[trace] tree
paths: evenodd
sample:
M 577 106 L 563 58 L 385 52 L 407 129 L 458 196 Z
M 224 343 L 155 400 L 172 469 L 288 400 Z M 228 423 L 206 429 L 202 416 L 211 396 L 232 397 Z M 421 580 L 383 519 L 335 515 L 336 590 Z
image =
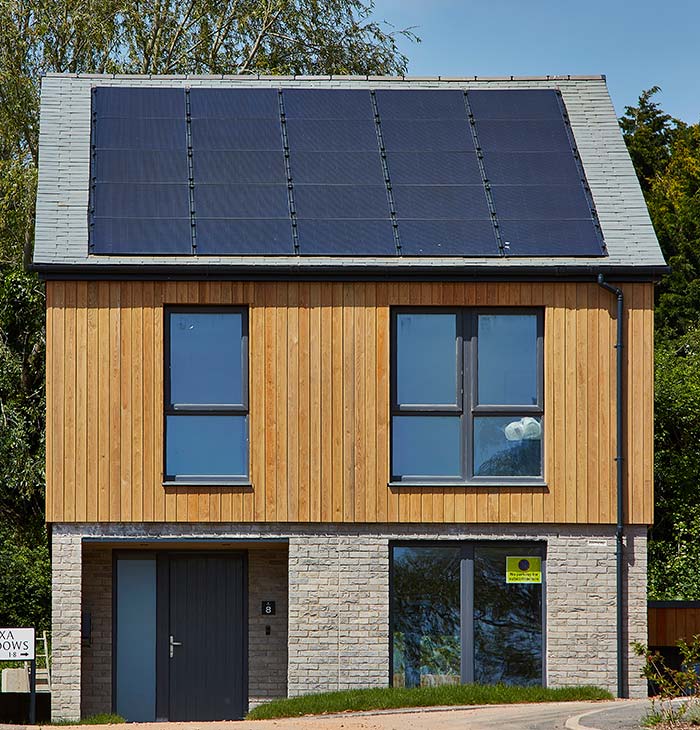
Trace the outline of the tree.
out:
M 45 351 L 43 286 L 27 267 L 31 263 L 38 155 L 40 77 L 42 72 L 94 73 L 333 74 L 400 74 L 406 71 L 407 59 L 397 48 L 399 36 L 417 40 L 410 30 L 398 30 L 372 19 L 373 0 L 40 0 L 0 0 L 0 544 L 0 623 L 26 622 L 45 627 L 48 619 L 48 547 L 43 522 L 44 468 L 44 369 Z M 24 614 L 12 596 L 30 585 L 37 600 L 27 602 Z
M 677 130 L 671 148 L 671 155 L 663 171 L 654 178 L 647 196 L 648 206 L 660 243 L 672 270 L 659 286 L 657 313 L 657 333 L 662 338 L 675 337 L 686 332 L 697 324 L 700 313 L 700 124 Z
M 649 593 L 655 599 L 697 599 L 700 595 L 700 447 L 700 326 L 676 342 L 661 341 L 656 348 L 655 404 L 655 522 L 650 535 Z
M 659 338 L 672 338 L 682 335 L 697 321 L 700 306 L 700 125 L 689 126 L 662 112 L 657 103 L 650 100 L 661 89 L 654 87 L 641 93 L 637 107 L 627 107 L 620 124 L 641 185 L 661 248 L 672 269 L 671 275 L 664 278 L 657 290 L 656 331 Z
M 636 107 L 626 105 L 625 114 L 618 120 L 643 191 L 648 192 L 655 177 L 664 170 L 671 156 L 671 146 L 677 130 L 685 127 L 683 123 L 664 113 L 652 99 L 661 89 L 656 85 L 641 93 Z
M 655 523 L 650 533 L 649 554 L 649 596 L 658 599 L 700 599 L 700 417 L 700 125 L 686 125 L 664 113 L 652 99 L 659 89 L 654 87 L 642 93 L 637 107 L 628 107 L 620 123 L 645 195 L 650 215 L 663 252 L 672 270 L 657 286 L 655 391 Z

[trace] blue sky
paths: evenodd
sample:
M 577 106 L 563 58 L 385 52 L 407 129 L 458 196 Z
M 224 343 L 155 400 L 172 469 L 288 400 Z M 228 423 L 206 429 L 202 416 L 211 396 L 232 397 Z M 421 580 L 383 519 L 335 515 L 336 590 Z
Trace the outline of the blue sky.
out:
M 409 73 L 415 75 L 486 75 L 605 74 L 616 111 L 621 115 L 626 105 L 635 104 L 641 91 L 654 85 L 663 87 L 657 98 L 665 112 L 690 123 L 700 122 L 700 0 L 586 0 L 582 2 L 565 0 L 376 0 L 375 18 L 389 21 L 398 28 L 414 26 L 423 43 L 400 42 L 400 46 L 409 58 Z

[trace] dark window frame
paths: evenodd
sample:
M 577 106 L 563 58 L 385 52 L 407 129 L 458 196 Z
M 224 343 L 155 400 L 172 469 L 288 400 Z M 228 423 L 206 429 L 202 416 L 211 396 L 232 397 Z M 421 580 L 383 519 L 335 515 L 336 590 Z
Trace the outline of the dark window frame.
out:
M 177 305 L 164 307 L 164 375 L 163 379 L 164 393 L 163 438 L 163 485 L 198 486 L 207 485 L 230 486 L 250 486 L 250 429 L 249 418 L 250 414 L 249 399 L 249 335 L 248 308 L 244 306 Z M 241 403 L 221 404 L 204 404 L 172 403 L 170 389 L 171 355 L 170 322 L 172 314 L 241 314 Z M 245 416 L 245 425 L 246 473 L 241 475 L 174 475 L 167 472 L 167 419 L 174 416 Z
M 473 683 L 474 679 L 473 592 L 474 570 L 474 554 L 476 549 L 494 547 L 537 554 L 541 558 L 542 586 L 541 612 L 542 630 L 542 646 L 541 650 L 542 672 L 541 686 L 547 687 L 547 646 L 548 642 L 547 621 L 547 575 L 548 543 L 546 539 L 535 537 L 531 539 L 520 537 L 512 539 L 490 539 L 486 538 L 466 539 L 455 538 L 415 540 L 417 539 L 390 540 L 388 545 L 389 561 L 389 615 L 388 630 L 389 666 L 388 685 L 393 688 L 394 670 L 394 658 L 393 654 L 394 626 L 395 574 L 394 548 L 430 548 L 451 547 L 459 549 L 462 563 L 460 573 L 460 649 L 461 657 L 460 666 L 460 683 Z M 470 620 L 463 621 L 465 616 L 471 616 Z
M 403 306 L 391 308 L 390 401 L 390 486 L 506 486 L 521 485 L 546 487 L 544 477 L 544 309 L 540 307 L 480 307 L 476 306 L 450 307 Z M 455 360 L 457 371 L 458 406 L 440 404 L 399 404 L 398 399 L 398 355 L 397 322 L 400 314 L 452 314 L 456 316 Z M 478 319 L 480 315 L 534 315 L 537 319 L 536 366 L 537 403 L 533 405 L 500 405 L 478 403 Z M 542 431 L 540 457 L 540 474 L 524 476 L 479 476 L 473 474 L 474 454 L 474 419 L 483 416 L 521 417 L 529 415 L 540 418 Z M 460 461 L 461 473 L 458 477 L 427 475 L 395 475 L 393 469 L 394 433 L 394 417 L 399 416 L 439 417 L 452 414 L 460 417 Z

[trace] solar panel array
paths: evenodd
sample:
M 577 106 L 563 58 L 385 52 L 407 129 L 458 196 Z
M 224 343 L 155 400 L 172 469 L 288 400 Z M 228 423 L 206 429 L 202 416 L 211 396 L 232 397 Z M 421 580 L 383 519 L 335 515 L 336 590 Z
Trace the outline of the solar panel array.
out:
M 281 89 L 263 88 L 194 89 L 97 87 L 93 93 L 90 229 L 90 251 L 96 254 L 186 255 L 465 256 L 601 256 L 606 251 L 560 95 L 556 90 Z

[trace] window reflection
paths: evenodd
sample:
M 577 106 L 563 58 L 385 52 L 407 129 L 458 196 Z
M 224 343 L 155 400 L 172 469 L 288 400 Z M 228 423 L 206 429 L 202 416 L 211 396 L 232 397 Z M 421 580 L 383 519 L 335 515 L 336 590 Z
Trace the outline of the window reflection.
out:
M 247 420 L 245 416 L 196 416 L 178 415 L 166 417 L 166 471 L 168 475 L 179 476 L 245 476 L 247 472 Z
M 460 683 L 460 547 L 396 547 L 393 551 L 393 686 L 411 687 Z
M 477 547 L 474 554 L 474 676 L 475 682 L 487 684 L 539 685 L 542 681 L 542 584 L 506 584 L 506 556 L 512 553 L 512 549 L 496 547 Z
M 537 558 L 539 572 L 543 555 L 541 546 L 447 543 L 437 546 L 410 545 L 392 548 L 392 627 L 393 687 L 411 687 L 456 684 L 465 679 L 483 684 L 540 685 L 543 679 L 543 586 L 541 582 L 507 582 L 507 556 L 519 556 L 517 566 L 525 555 Z M 532 580 L 541 580 L 541 575 L 527 577 Z
M 395 416 L 392 421 L 393 435 L 392 472 L 394 476 L 421 475 L 456 477 L 461 473 L 460 417 L 456 416 Z
M 538 476 L 542 474 L 541 439 L 542 434 L 541 419 L 529 416 L 519 417 L 508 416 L 504 417 L 484 416 L 474 418 L 474 476 Z
M 243 317 L 241 313 L 186 313 L 172 312 L 170 316 L 170 398 L 171 404 L 242 404 L 242 385 L 241 352 Z
M 456 404 L 456 314 L 433 314 L 407 313 L 398 315 L 396 320 L 397 354 L 397 399 L 399 404 Z
M 478 403 L 492 405 L 537 405 L 537 315 L 508 315 L 481 314 L 478 318 Z

